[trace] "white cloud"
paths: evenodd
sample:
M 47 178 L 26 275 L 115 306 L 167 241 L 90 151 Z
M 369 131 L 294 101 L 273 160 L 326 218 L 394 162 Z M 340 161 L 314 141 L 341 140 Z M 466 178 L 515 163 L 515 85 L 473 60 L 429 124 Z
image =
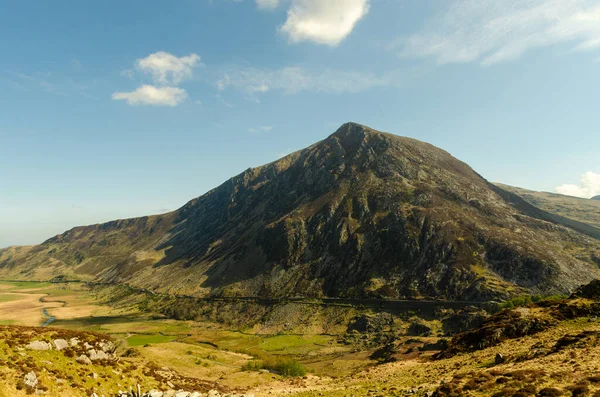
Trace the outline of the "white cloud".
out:
M 216 84 L 219 90 L 223 90 L 229 87 L 252 95 L 274 91 L 282 91 L 287 94 L 293 94 L 301 92 L 317 92 L 333 94 L 348 93 L 357 93 L 374 87 L 391 86 L 398 86 L 403 82 L 404 76 L 398 71 L 391 71 L 380 75 L 373 73 L 327 69 L 321 70 L 311 70 L 297 66 L 286 67 L 279 69 L 264 69 L 249 67 L 240 67 L 236 66 L 227 68 L 223 73 L 224 77 L 218 80 Z
M 150 74 L 155 85 L 146 84 L 131 92 L 115 92 L 112 96 L 112 100 L 124 100 L 130 105 L 176 106 L 189 97 L 184 89 L 177 87 L 181 82 L 191 77 L 195 67 L 201 65 L 199 56 L 193 53 L 187 56 L 182 57 L 178 57 L 163 51 L 159 51 L 148 56 L 137 60 L 135 64 L 135 70 L 125 70 L 121 74 L 129 78 L 134 78 L 135 71 Z
M 142 72 L 150 74 L 156 84 L 165 85 L 171 84 L 176 85 L 180 84 L 183 80 L 189 79 L 192 75 L 193 69 L 201 64 L 199 55 L 193 53 L 187 56 L 179 57 L 163 51 L 159 51 L 136 61 L 136 69 Z
M 455 0 L 445 11 L 435 17 L 419 32 L 397 41 L 391 48 L 400 48 L 400 55 L 407 57 L 432 57 L 440 64 L 468 62 L 480 62 L 483 66 L 516 59 L 529 50 L 562 43 L 570 43 L 576 51 L 590 51 L 600 49 L 600 6 L 596 0 Z
M 279 5 L 279 0 L 256 0 L 257 6 L 262 9 L 273 9 L 278 7 Z
M 556 192 L 561 194 L 578 197 L 586 198 L 590 198 L 597 195 L 600 195 L 600 175 L 593 172 L 587 172 L 582 176 L 581 181 L 581 185 L 568 184 L 562 185 L 556 188 Z
M 130 105 L 144 105 L 165 106 L 169 106 L 173 107 L 184 101 L 187 97 L 186 91 L 177 87 L 157 87 L 150 85 L 144 85 L 132 92 L 115 92 L 112 96 L 113 100 L 125 100 Z
M 254 128 L 249 128 L 248 131 L 252 133 L 263 132 L 268 132 L 272 131 L 273 127 L 271 126 L 262 126 Z
M 369 9 L 368 0 L 292 0 L 288 13 L 286 21 L 280 29 L 289 39 L 293 43 L 305 41 L 312 41 L 321 44 L 336 46 L 352 32 L 357 22 L 367 14 Z

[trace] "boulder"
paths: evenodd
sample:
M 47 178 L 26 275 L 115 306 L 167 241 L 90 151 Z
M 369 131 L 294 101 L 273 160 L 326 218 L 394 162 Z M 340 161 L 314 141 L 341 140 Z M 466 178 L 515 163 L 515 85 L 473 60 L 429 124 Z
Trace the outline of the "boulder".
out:
M 35 389 L 38 384 L 38 380 L 36 375 L 33 371 L 28 373 L 27 373 L 24 378 L 24 382 L 27 386 L 32 388 Z
M 470 330 L 481 325 L 489 316 L 486 312 L 476 307 L 468 307 L 443 319 L 442 322 L 442 327 L 445 335 L 453 335 Z
M 502 354 L 498 353 L 497 353 L 495 357 L 495 364 L 501 364 L 505 362 L 506 360 L 506 359 Z
M 374 333 L 381 332 L 393 326 L 393 318 L 392 316 L 382 313 L 373 316 L 363 315 L 355 317 L 348 325 L 347 332 L 351 332 L 353 331 L 361 333 Z
M 103 351 L 101 350 L 92 349 L 88 350 L 87 355 L 91 361 L 106 360 L 110 358 L 110 356 Z
M 421 351 L 441 351 L 445 349 L 449 346 L 449 344 L 448 340 L 444 339 L 437 339 L 439 340 L 434 343 L 425 343 L 423 346 L 418 349 Z
M 76 358 L 76 361 L 81 364 L 92 364 L 92 362 L 88 356 L 84 355 L 80 355 L 80 356 Z
M 148 392 L 148 397 L 163 397 L 163 392 L 161 392 L 156 390 L 152 390 Z
M 55 345 L 56 350 L 60 350 L 58 351 L 65 349 L 69 347 L 69 343 L 66 340 L 62 339 L 57 339 L 53 341 L 54 347 Z
M 47 350 L 52 350 L 52 346 L 50 343 L 42 341 L 33 341 L 24 347 L 27 349 L 40 351 Z
M 189 397 L 190 393 L 188 392 L 182 391 L 178 391 L 175 395 L 175 397 Z
M 70 339 L 70 346 L 75 347 L 73 346 L 77 346 L 80 342 L 80 340 L 76 337 Z
M 408 328 L 407 334 L 411 336 L 427 336 L 431 335 L 432 331 L 430 327 L 419 321 L 413 321 Z
M 218 391 L 214 390 L 210 390 L 208 393 L 208 397 L 221 397 L 220 393 Z
M 98 343 L 97 347 L 106 353 L 115 351 L 115 347 L 114 343 L 105 341 Z

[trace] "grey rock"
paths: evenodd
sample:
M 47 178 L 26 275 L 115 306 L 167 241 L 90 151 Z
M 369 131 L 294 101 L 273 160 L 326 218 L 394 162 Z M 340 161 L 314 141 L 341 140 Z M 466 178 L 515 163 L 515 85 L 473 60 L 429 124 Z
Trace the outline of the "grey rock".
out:
M 50 343 L 42 341 L 33 341 L 26 345 L 25 348 L 31 350 L 43 351 L 46 350 L 52 350 L 52 346 Z
M 81 364 L 92 364 L 92 362 L 88 356 L 84 355 L 80 355 L 80 356 L 76 358 L 76 361 Z
M 37 386 L 38 382 L 38 380 L 36 375 L 33 371 L 28 373 L 27 373 L 24 378 L 24 383 L 28 386 L 32 388 L 34 388 Z
M 55 345 L 56 350 L 60 350 L 58 351 L 65 349 L 69 347 L 69 343 L 66 340 L 62 339 L 57 339 L 53 341 L 54 347 Z
M 109 354 L 108 356 L 103 350 L 89 349 L 87 353 L 88 356 L 91 361 L 105 360 L 110 358 Z

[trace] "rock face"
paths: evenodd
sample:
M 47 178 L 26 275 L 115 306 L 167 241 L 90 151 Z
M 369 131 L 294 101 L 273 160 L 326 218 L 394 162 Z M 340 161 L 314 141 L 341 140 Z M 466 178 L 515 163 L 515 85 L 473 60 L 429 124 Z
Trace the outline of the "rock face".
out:
M 373 298 L 437 298 L 459 300 L 488 300 L 527 292 L 564 293 L 600 275 L 592 254 L 600 249 L 600 241 L 590 236 L 597 232 L 575 222 L 567 224 L 499 187 L 490 184 L 467 165 L 439 148 L 416 140 L 379 132 L 350 122 L 323 141 L 270 164 L 248 170 L 174 212 L 165 215 L 124 220 L 70 230 L 34 248 L 0 250 L 0 276 L 45 270 L 44 266 L 53 266 L 56 273 L 62 267 L 86 279 L 120 282 L 155 291 L 200 296 L 322 297 Z M 565 247 L 577 247 L 571 254 Z

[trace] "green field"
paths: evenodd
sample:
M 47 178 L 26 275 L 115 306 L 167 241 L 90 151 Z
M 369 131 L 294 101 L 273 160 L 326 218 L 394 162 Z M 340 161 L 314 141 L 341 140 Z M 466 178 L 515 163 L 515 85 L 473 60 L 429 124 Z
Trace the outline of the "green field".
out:
M 176 339 L 178 337 L 172 336 L 163 335 L 157 334 L 159 335 L 134 335 L 128 338 L 127 339 L 127 344 L 132 347 L 139 346 L 143 346 L 149 344 L 154 344 L 165 343 L 170 342 Z
M 39 282 L 31 281 L 33 282 L 23 281 L 0 281 L 0 285 L 3 285 L 11 287 L 10 290 L 20 290 L 35 289 L 47 287 L 53 284 L 44 282 Z
M 8 294 L 0 294 L 0 303 L 8 302 L 13 301 L 18 299 L 19 297 L 18 295 Z

